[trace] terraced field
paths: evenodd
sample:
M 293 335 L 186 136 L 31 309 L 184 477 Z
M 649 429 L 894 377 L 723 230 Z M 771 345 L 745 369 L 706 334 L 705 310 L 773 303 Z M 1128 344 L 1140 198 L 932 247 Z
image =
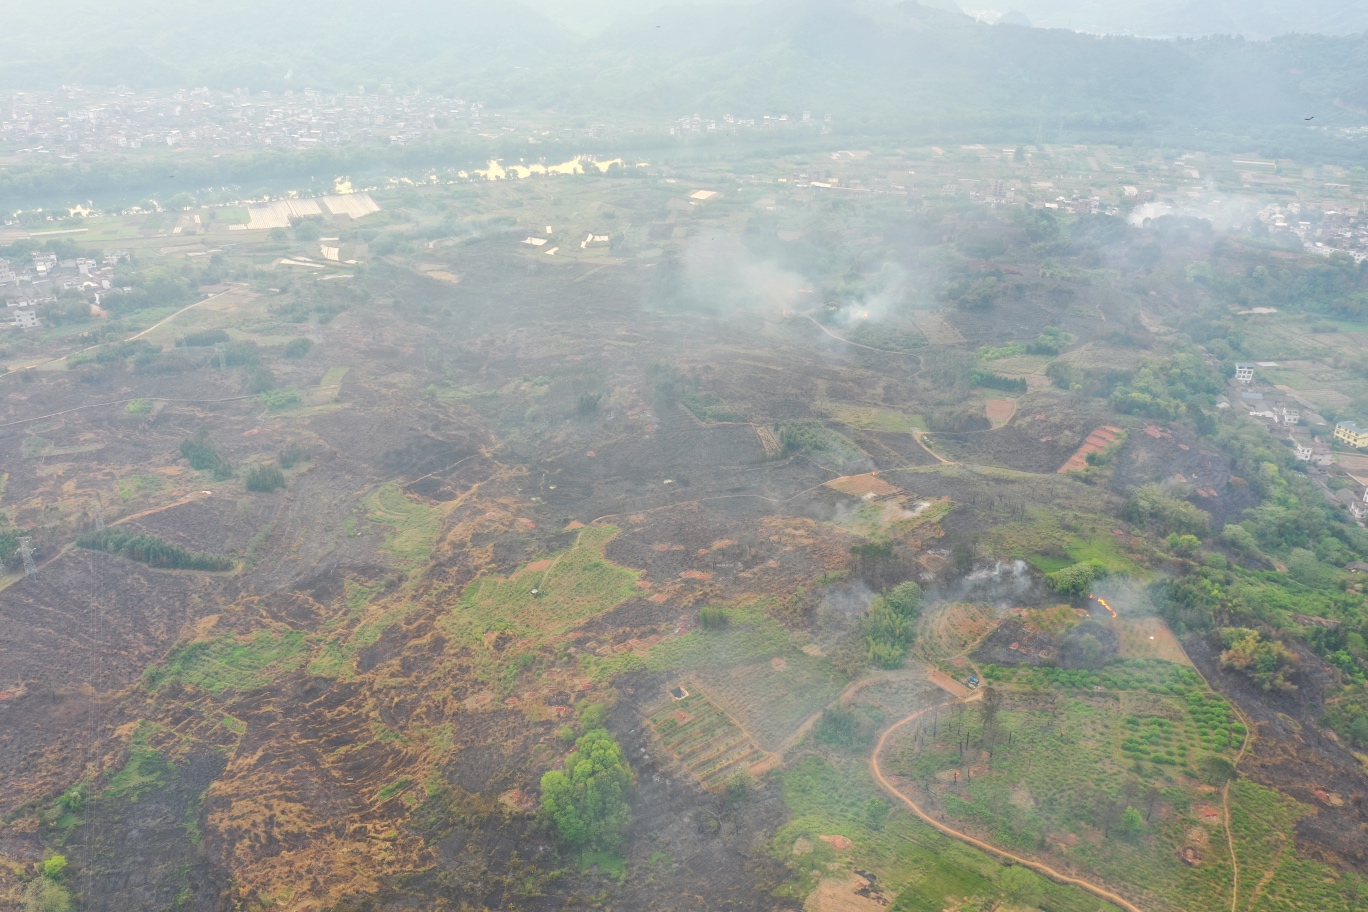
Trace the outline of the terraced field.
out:
M 718 707 L 704 693 L 690 692 L 687 696 L 661 709 L 649 717 L 650 725 L 663 746 L 707 789 L 719 787 L 729 779 L 767 756 L 736 721 Z

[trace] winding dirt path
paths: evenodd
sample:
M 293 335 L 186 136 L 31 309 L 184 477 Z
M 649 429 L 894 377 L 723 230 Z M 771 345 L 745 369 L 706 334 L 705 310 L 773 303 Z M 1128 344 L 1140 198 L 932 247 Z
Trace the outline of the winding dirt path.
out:
M 1111 891 L 1094 883 L 1062 873 L 1042 863 L 1011 853 L 952 828 L 930 816 L 886 777 L 881 767 L 880 758 L 891 736 L 898 730 L 936 707 L 928 707 L 910 715 L 897 722 L 884 731 L 870 756 L 870 771 L 876 782 L 888 793 L 899 800 L 921 820 L 946 835 L 986 852 L 1035 871 L 1058 883 L 1076 886 L 1129 912 L 1144 912 L 1144 910 Z

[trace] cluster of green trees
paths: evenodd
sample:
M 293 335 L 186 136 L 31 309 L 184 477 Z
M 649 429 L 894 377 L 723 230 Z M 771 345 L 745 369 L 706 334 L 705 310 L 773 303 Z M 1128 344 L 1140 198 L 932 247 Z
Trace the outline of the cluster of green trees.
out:
M 65 884 L 66 874 L 69 865 L 65 856 L 55 853 L 38 864 L 38 875 L 25 889 L 23 899 L 23 912 L 73 912 L 75 907 L 71 893 Z
M 1106 566 L 1099 561 L 1091 560 L 1077 563 L 1046 574 L 1048 583 L 1052 589 L 1061 595 L 1070 598 L 1081 598 L 1088 595 L 1094 582 L 1107 574 Z
M 231 478 L 233 471 L 231 465 L 220 455 L 212 442 L 206 429 L 201 428 L 194 434 L 180 443 L 179 448 L 181 454 L 196 471 L 212 471 L 217 479 Z
M 1027 381 L 1023 378 L 1012 378 L 1003 376 L 990 371 L 980 370 L 974 370 L 971 374 L 971 384 L 976 387 L 982 387 L 1012 392 L 1023 393 L 1027 392 Z
M 211 347 L 231 342 L 231 337 L 227 331 L 222 329 L 209 329 L 189 333 L 178 338 L 175 343 L 177 347 Z
M 1288 692 L 1298 689 L 1285 677 L 1297 662 L 1296 654 L 1283 643 L 1266 637 L 1256 630 L 1238 627 L 1219 629 L 1218 634 L 1225 648 L 1218 659 L 1223 667 L 1244 673 L 1266 690 Z
M 602 725 L 602 713 L 581 715 L 581 724 L 586 730 L 576 741 L 574 750 L 566 756 L 563 770 L 549 770 L 541 779 L 541 809 L 564 843 L 576 849 L 616 853 L 622 848 L 631 819 L 630 798 L 634 778 L 619 744 Z
M 1111 404 L 1120 412 L 1173 421 L 1191 415 L 1198 425 L 1209 430 L 1212 425 L 1208 412 L 1215 404 L 1215 398 L 1223 389 L 1220 378 L 1204 364 L 1200 355 L 1194 352 L 1181 352 L 1168 358 L 1147 360 L 1131 381 L 1118 387 L 1111 395 Z
M 200 552 L 194 552 L 151 535 L 141 535 L 118 527 L 88 531 L 76 539 L 77 547 L 113 553 L 161 569 L 181 569 L 211 571 L 231 571 L 236 565 L 231 558 Z
M 864 635 L 867 657 L 871 663 L 884 668 L 897 668 L 903 664 L 908 650 L 915 640 L 917 622 L 922 610 L 922 591 L 915 582 L 907 581 L 873 598 L 866 613 L 861 620 L 861 628 Z
M 280 467 L 274 464 L 266 464 L 252 467 L 248 470 L 245 481 L 245 486 L 248 491 L 267 493 L 273 493 L 285 485 L 285 477 Z

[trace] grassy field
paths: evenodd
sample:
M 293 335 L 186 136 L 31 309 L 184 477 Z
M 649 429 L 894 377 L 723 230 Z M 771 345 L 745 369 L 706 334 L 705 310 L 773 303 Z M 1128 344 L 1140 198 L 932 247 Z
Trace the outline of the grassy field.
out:
M 926 430 L 924 419 L 918 415 L 907 415 L 901 412 L 889 409 L 834 402 L 825 402 L 818 405 L 819 410 L 835 421 L 848 427 L 860 430 L 910 434 L 915 430 Z
M 1298 820 L 1315 812 L 1283 794 L 1245 780 L 1238 780 L 1231 786 L 1231 820 L 1241 872 L 1239 907 L 1254 912 L 1346 912 L 1363 908 L 1368 899 L 1368 879 L 1342 872 L 1298 855 L 1292 836 Z
M 525 565 L 509 577 L 487 576 L 476 580 L 466 588 L 454 610 L 454 617 L 475 626 L 481 633 L 493 630 L 510 630 L 522 632 L 555 633 L 569 630 L 582 621 L 618 605 L 635 595 L 638 573 L 607 561 L 604 557 L 604 548 L 619 531 L 615 526 L 595 526 L 584 528 L 568 551 Z
M 788 859 L 794 877 L 782 892 L 795 896 L 806 896 L 817 882 L 843 871 L 869 870 L 897 893 L 891 908 L 897 912 L 936 912 L 993 908 L 1005 898 L 1011 905 L 1001 909 L 1025 910 L 1042 909 L 1051 912 L 1110 912 L 1115 908 L 1080 890 L 1058 885 L 1025 869 L 1005 867 L 986 854 L 938 833 L 900 808 L 890 806 L 886 796 L 873 783 L 862 757 L 827 757 L 807 755 L 782 773 L 784 799 L 792 816 L 775 837 L 774 852 Z M 849 850 L 839 851 L 820 837 L 840 835 L 852 841 Z
M 1147 570 L 1127 551 L 1128 539 L 1115 535 L 1106 517 L 1059 511 L 1040 506 L 1031 506 L 1026 509 L 1024 518 L 994 526 L 985 537 L 984 546 L 990 553 L 1028 561 L 1042 572 L 1052 572 L 1082 561 L 1096 560 L 1104 566 L 1108 575 L 1146 576 Z
M 1231 873 L 1213 764 L 1234 759 L 1245 733 L 1225 700 L 1209 691 L 1192 670 L 1160 661 L 1118 663 L 1101 672 L 985 667 L 984 678 L 1002 693 L 1001 708 L 986 732 L 984 706 L 948 711 L 899 743 L 894 767 L 953 824 L 976 832 L 1007 849 L 1051 855 L 1136 897 L 1139 904 L 1162 910 L 1228 907 Z
M 392 482 L 377 489 L 366 501 L 369 519 L 390 529 L 383 550 L 407 568 L 416 567 L 429 559 L 441 530 L 442 510 L 423 504 L 406 497 L 398 483 Z
M 173 683 L 196 686 L 216 695 L 226 692 L 250 690 L 267 685 L 280 674 L 298 669 L 306 659 L 307 646 L 305 633 L 297 631 L 279 633 L 262 630 L 247 638 L 226 636 L 176 647 L 163 664 L 150 668 L 143 676 L 150 689 Z

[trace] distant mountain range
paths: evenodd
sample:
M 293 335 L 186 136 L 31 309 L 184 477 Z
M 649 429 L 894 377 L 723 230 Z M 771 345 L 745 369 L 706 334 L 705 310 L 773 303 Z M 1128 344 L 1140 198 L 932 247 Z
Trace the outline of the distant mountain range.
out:
M 585 16 L 601 16 L 590 29 L 571 30 L 562 21 L 581 6 L 564 0 L 488 3 L 421 0 L 237 0 L 52 0 L 40 7 L 26 3 L 7 20 L 6 56 L 0 62 L 0 87 L 38 87 L 72 82 L 150 87 L 186 86 L 349 89 L 391 81 L 399 91 L 424 86 L 497 105 L 605 117 L 626 114 L 666 119 L 688 114 L 832 113 L 840 130 L 887 135 L 945 135 L 959 131 L 1053 141 L 1069 136 L 1180 141 L 1183 137 L 1220 134 L 1255 144 L 1274 134 L 1297 144 L 1321 126 L 1368 124 L 1368 37 L 1296 36 L 1261 43 L 1227 38 L 1172 42 L 987 24 L 950 10 L 876 0 L 739 0 L 715 6 L 636 3 L 612 0 L 584 3 Z M 53 21 L 98 22 L 75 39 Z M 1066 0 L 1034 0 L 1040 6 L 1064 7 Z M 1329 7 L 1327 0 L 1307 0 L 1310 8 Z M 1089 10 L 1121 5 L 1099 0 Z
M 991 20 L 1013 12 L 1024 15 L 1033 26 L 1041 28 L 1066 28 L 1100 34 L 1129 34 L 1154 37 L 1197 37 L 1213 35 L 1240 35 L 1257 40 L 1292 34 L 1352 35 L 1368 31 L 1368 3 L 1351 0 L 961 0 L 960 7 Z

